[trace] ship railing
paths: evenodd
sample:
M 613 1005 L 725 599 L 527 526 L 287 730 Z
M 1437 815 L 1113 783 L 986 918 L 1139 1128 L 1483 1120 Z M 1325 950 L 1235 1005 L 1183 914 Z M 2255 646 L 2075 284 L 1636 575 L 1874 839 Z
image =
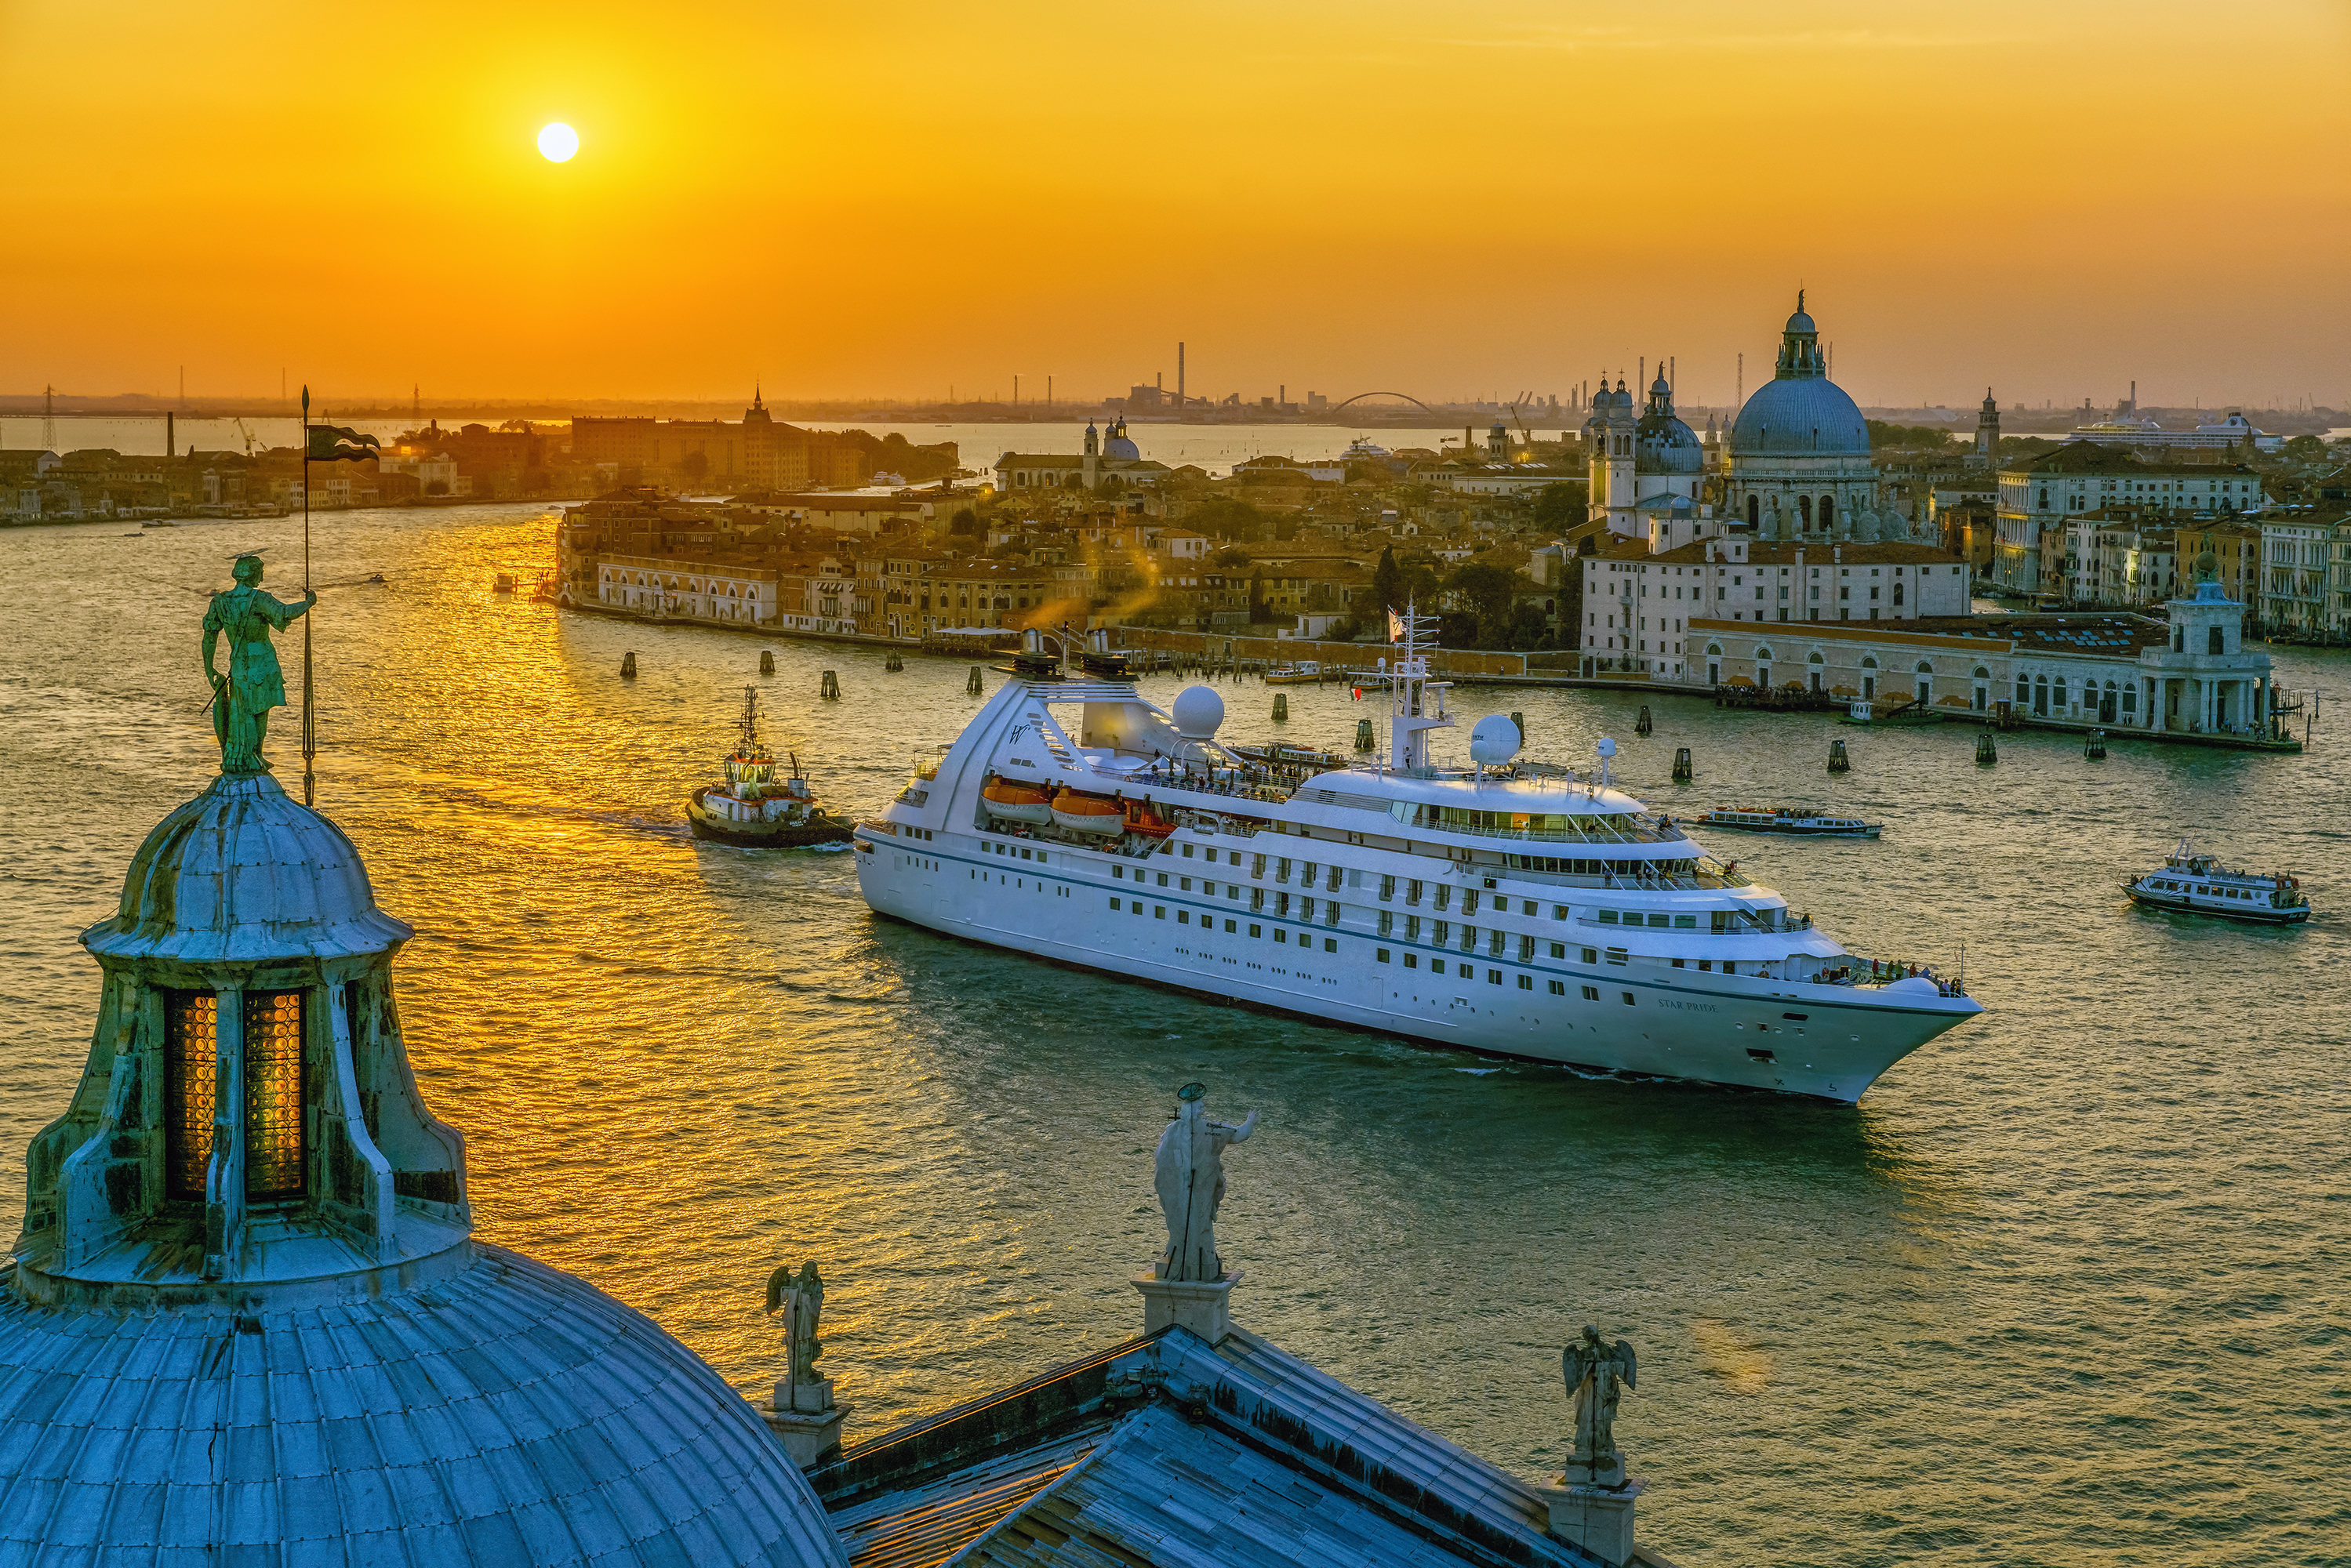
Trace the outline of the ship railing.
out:
M 1812 983 L 1862 988 L 1878 988 L 1906 978 L 1916 977 L 1930 980 L 1942 997 L 1964 997 L 1968 994 L 1957 978 L 1940 974 L 1931 966 L 1875 959 L 1849 952 L 1833 967 L 1824 965 L 1819 974 L 1812 977 Z

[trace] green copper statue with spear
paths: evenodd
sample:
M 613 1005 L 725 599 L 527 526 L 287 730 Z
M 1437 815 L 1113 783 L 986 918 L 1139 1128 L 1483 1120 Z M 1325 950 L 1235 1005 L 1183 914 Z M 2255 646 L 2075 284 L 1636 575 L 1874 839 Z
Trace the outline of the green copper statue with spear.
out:
M 287 604 L 259 589 L 265 565 L 256 554 L 238 556 L 232 570 L 237 586 L 214 595 L 203 622 L 203 662 L 214 692 L 213 724 L 222 749 L 222 773 L 230 776 L 252 776 L 271 770 L 261 752 L 271 709 L 287 703 L 281 666 L 269 635 L 306 614 L 317 599 L 316 591 L 306 589 L 300 602 Z M 228 643 L 226 674 L 215 669 L 215 649 L 225 636 Z

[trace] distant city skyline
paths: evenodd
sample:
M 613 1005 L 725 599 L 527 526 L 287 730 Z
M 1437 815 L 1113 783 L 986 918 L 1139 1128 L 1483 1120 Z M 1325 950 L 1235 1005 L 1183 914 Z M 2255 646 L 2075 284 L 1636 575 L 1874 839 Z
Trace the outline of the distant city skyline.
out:
M 384 402 L 415 382 L 490 395 L 718 402 L 759 378 L 777 401 L 1009 398 L 1012 376 L 1070 402 L 1166 375 L 1184 340 L 1195 393 L 1405 391 L 1431 401 L 1566 387 L 1659 353 L 1676 357 L 1686 400 L 1729 404 L 1740 352 L 1756 386 L 1801 284 L 1855 397 L 1876 406 L 1928 406 L 1990 382 L 2006 404 L 2111 407 L 2135 378 L 2147 403 L 2351 406 L 2351 299 L 2339 284 L 2351 220 L 2335 156 L 2350 138 L 2351 14 L 2326 0 L 2279 0 L 2228 16 L 2178 0 L 1991 1 L 1926 14 L 1854 0 L 1802 0 L 1764 12 L 1726 0 L 1638 17 L 1582 3 L 1479 21 L 1426 4 L 1203 5 L 1170 15 L 1054 5 L 726 16 L 684 29 L 596 0 L 549 13 L 421 4 L 357 49 L 281 3 L 250 8 L 245 26 L 144 0 L 104 13 L 20 10 L 0 22 L 0 104 L 23 242 L 11 249 L 0 390 L 172 391 L 183 365 L 191 399 L 266 398 L 285 372 L 332 395 Z M 555 121 L 577 129 L 577 156 L 550 162 L 537 140 Z

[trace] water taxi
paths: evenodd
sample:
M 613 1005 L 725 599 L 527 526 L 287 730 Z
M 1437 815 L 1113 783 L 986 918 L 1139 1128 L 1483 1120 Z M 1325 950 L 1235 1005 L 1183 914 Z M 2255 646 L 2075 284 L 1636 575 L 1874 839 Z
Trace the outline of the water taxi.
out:
M 1878 839 L 1882 825 L 1854 818 L 1827 815 L 1811 808 L 1717 808 L 1701 813 L 1692 821 L 1698 827 L 1780 835 Z
M 2215 857 L 2199 854 L 2185 837 L 2161 868 L 2123 884 L 2133 902 L 2149 907 L 2264 924 L 2298 924 L 2310 918 L 2311 909 L 2297 878 L 2290 875 L 2261 875 L 2223 867 Z
M 944 751 L 923 758 L 894 800 L 856 826 L 854 861 L 863 898 L 877 914 L 1020 955 L 1455 1049 L 1606 1073 L 1698 1081 L 1854 1102 L 1896 1061 L 1983 1010 L 1955 977 L 1851 953 L 1778 894 L 1716 858 L 1684 828 L 1610 784 L 1605 739 L 1596 777 L 1517 763 L 1521 737 L 1506 714 L 1486 716 L 1471 730 L 1468 765 L 1438 760 L 1431 737 L 1451 728 L 1445 683 L 1427 677 L 1428 619 L 1409 614 L 1385 686 L 1386 753 L 1362 761 L 1286 747 L 1280 761 L 1217 741 L 1225 704 L 1213 688 L 1194 685 L 1160 708 L 1105 644 L 1052 652 L 1031 632 L 1008 680 Z
M 1265 684 L 1304 684 L 1320 682 L 1323 677 L 1321 663 L 1314 661 L 1301 661 L 1294 663 L 1285 662 L 1275 664 L 1263 674 L 1262 679 Z
M 686 806 L 691 831 L 697 838 L 740 847 L 797 847 L 848 841 L 852 835 L 851 824 L 826 812 L 792 758 L 791 775 L 778 780 L 774 760 L 758 733 L 757 688 L 747 686 L 737 746 L 725 760 L 725 781 L 695 789 Z

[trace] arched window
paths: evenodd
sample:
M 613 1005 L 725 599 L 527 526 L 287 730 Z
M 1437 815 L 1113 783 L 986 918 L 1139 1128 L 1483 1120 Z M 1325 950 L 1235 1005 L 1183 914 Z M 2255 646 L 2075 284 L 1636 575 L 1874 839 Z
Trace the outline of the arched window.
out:
M 1769 663 L 1773 657 L 1772 652 L 1769 646 L 1759 646 L 1755 653 L 1755 659 L 1760 663 Z
M 1747 522 L 1751 527 L 1760 526 L 1760 497 L 1750 494 L 1747 499 Z
M 2026 674 L 2020 672 L 2016 676 L 2016 690 L 2015 702 L 2020 707 L 2029 704 L 2031 697 L 2031 686 L 2030 678 Z
M 1915 667 L 1917 673 L 1923 674 L 1931 674 L 1934 668 L 1930 660 L 1921 660 Z
M 2049 505 L 2049 490 L 2044 486 L 2039 490 L 2039 507 L 2045 510 Z
M 1813 513 L 1811 497 L 1799 497 L 1796 503 L 1800 519 L 1800 529 L 1810 529 Z
M 2137 706 L 2137 685 L 2136 680 L 2123 684 L 2121 690 L 2121 714 L 2125 719 L 2135 718 Z
M 1823 495 L 1819 501 L 1818 517 L 1821 528 L 1824 532 L 1831 529 L 1834 514 L 1834 504 L 1833 497 Z
M 2175 630 L 2174 645 L 2174 651 L 2184 653 L 2185 643 L 2185 628 L 2181 627 Z
M 1710 643 L 1707 646 L 1706 653 L 1710 656 L 1719 656 L 1723 653 L 1719 643 Z
M 2033 706 L 2036 714 L 2044 716 L 2049 713 L 2049 684 L 2046 675 L 2035 677 L 2033 697 Z M 2061 706 L 2063 702 L 2063 690 L 2061 683 L 2059 699 Z
M 1901 606 L 1905 601 L 1905 583 L 1898 579 L 1893 586 L 1892 596 L 1892 601 L 1895 606 Z
M 2209 628 L 2208 640 L 2208 653 L 2216 655 L 2223 653 L 2223 629 L 2216 624 Z

